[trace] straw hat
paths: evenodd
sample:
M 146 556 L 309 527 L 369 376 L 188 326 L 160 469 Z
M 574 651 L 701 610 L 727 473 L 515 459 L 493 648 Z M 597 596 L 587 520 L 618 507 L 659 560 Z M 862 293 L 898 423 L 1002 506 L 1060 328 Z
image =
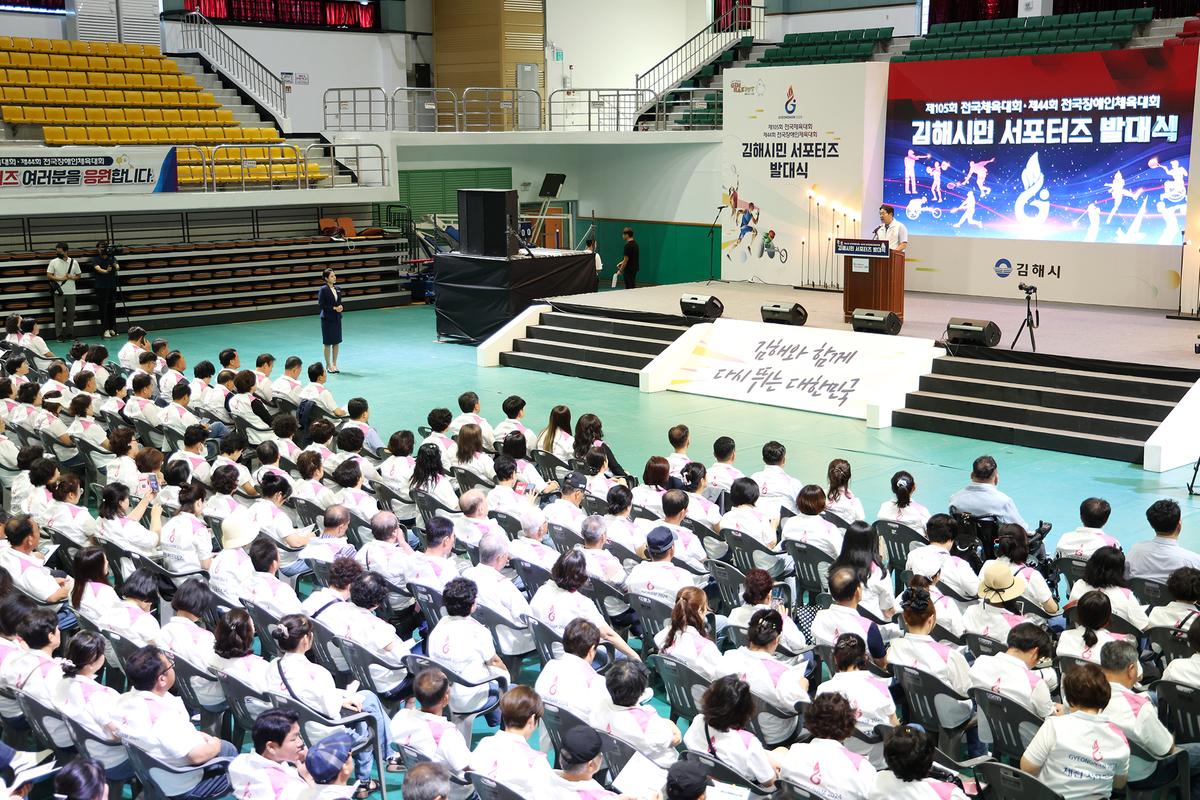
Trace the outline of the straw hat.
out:
M 981 598 L 994 603 L 1004 603 L 1021 596 L 1026 588 L 1026 581 L 1021 577 L 1012 573 L 1010 565 L 1003 561 L 996 560 L 988 563 L 981 574 L 981 583 L 978 593 Z
M 255 539 L 259 532 L 259 526 L 246 514 L 233 514 L 223 520 L 221 524 L 222 542 L 222 548 L 227 549 L 243 548 L 248 545 Z

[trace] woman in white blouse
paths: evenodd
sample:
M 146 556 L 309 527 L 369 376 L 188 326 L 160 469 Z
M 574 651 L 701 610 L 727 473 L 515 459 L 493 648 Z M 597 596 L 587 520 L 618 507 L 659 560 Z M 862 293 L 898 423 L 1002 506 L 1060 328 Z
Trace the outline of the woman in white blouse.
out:
M 785 710 L 792 710 L 797 702 L 809 700 L 804 666 L 792 666 L 776 659 L 775 655 L 783 628 L 783 616 L 773 608 L 755 611 L 748 626 L 748 645 L 724 653 L 720 668 L 722 673 L 738 675 L 747 682 L 756 695 Z M 763 712 L 758 718 L 761 729 L 768 742 L 779 743 L 789 739 L 798 726 L 797 716 L 781 717 Z
M 841 550 L 844 533 L 842 529 L 825 519 L 822 515 L 827 508 L 827 501 L 824 489 L 814 483 L 803 487 L 797 496 L 796 502 L 799 513 L 783 521 L 781 537 L 784 540 L 795 540 L 819 549 L 835 559 Z
M 640 553 L 645 547 L 645 530 L 638 527 L 631 518 L 632 502 L 632 491 L 624 485 L 615 485 L 607 493 L 608 512 L 604 517 L 606 534 L 610 542 L 615 542 L 636 553 Z
M 704 693 L 701 703 L 702 712 L 693 719 L 682 740 L 688 750 L 711 755 L 753 783 L 765 788 L 773 787 L 781 767 L 776 754 L 765 750 L 758 738 L 747 729 L 755 710 L 755 703 L 749 685 L 736 676 L 728 675 L 715 680 Z
M 214 650 L 215 638 L 213 633 L 201 626 L 201 620 L 211 607 L 213 596 L 205 581 L 193 576 L 179 586 L 171 602 L 173 617 L 160 629 L 156 642 L 159 647 L 185 659 L 192 665 L 204 671 L 209 669 L 215 657 Z M 202 703 L 210 707 L 224 706 L 225 696 L 216 680 L 198 680 L 193 687 Z
M 114 543 L 124 550 L 139 553 L 150 558 L 158 554 L 163 511 L 155 493 L 147 493 L 140 499 L 135 507 L 130 509 L 130 490 L 124 483 L 112 483 L 104 488 L 98 511 L 100 519 L 99 537 Z M 129 564 L 111 565 L 124 573 L 129 571 Z M 149 510 L 149 525 L 145 524 L 146 511 Z
M 856 712 L 845 696 L 839 693 L 826 693 L 815 697 L 804 715 L 804 724 L 813 737 L 810 741 L 793 744 L 782 759 L 781 777 L 799 786 L 817 797 L 839 797 L 843 800 L 868 800 L 876 783 L 877 774 L 875 768 L 863 756 L 848 749 L 844 744 L 855 732 Z
M 155 643 L 160 631 L 160 626 L 153 610 L 159 597 L 157 579 L 149 570 L 137 569 L 123 581 L 121 588 L 122 603 L 110 609 L 97 621 L 100 629 L 116 633 L 136 647 L 141 647 Z M 110 653 L 110 657 L 115 658 L 115 653 Z
M 99 528 L 98 523 L 85 506 L 81 505 L 82 489 L 78 476 L 69 472 L 62 475 L 52 487 L 53 502 L 47 512 L 47 526 L 65 535 L 74 542 L 82 546 L 93 544 Z
M 1094 590 L 1083 595 L 1075 604 L 1075 617 L 1076 627 L 1063 631 L 1057 644 L 1056 653 L 1059 657 L 1068 657 L 1088 661 L 1099 665 L 1102 646 L 1111 641 L 1128 641 L 1128 637 L 1113 633 L 1108 629 L 1112 619 L 1112 607 L 1108 597 L 1102 592 Z
M 1059 615 L 1060 607 L 1054 599 L 1048 583 L 1041 572 L 1027 564 L 1030 550 L 1028 534 L 1019 524 L 1004 524 L 999 526 L 995 547 L 996 558 L 991 561 L 985 562 L 981 570 L 981 575 L 986 571 L 993 560 L 1003 564 L 1014 576 L 1022 578 L 1024 582 L 1023 597 L 1039 606 L 1049 615 Z M 1051 621 L 1051 627 L 1063 628 L 1062 620 Z
M 118 428 L 109 433 L 109 445 L 114 457 L 106 466 L 106 484 L 120 483 L 132 490 L 137 486 L 138 478 L 138 472 L 134 459 L 140 448 L 134 437 L 133 428 Z
M 79 551 L 75 558 L 73 573 L 74 581 L 71 597 L 71 605 L 79 613 L 96 623 L 109 611 L 121 603 L 120 598 L 109 583 L 109 565 L 103 550 L 97 546 L 89 546 Z
M 541 586 L 530 601 L 531 615 L 561 636 L 570 622 L 577 618 L 586 619 L 599 629 L 602 639 L 608 642 L 627 657 L 637 660 L 639 656 L 615 630 L 607 624 L 595 602 L 578 591 L 588 580 L 585 558 L 581 550 L 573 550 L 561 555 L 551 569 L 551 579 Z
M 707 598 L 703 590 L 691 585 L 678 590 L 670 624 L 656 635 L 655 644 L 662 653 L 677 659 L 707 678 L 712 679 L 721 674 L 721 654 L 715 643 L 709 636 L 705 622 L 708 609 Z
M 509 432 L 497 445 L 500 454 L 507 456 L 515 461 L 518 480 L 527 486 L 525 494 L 543 495 L 555 493 L 560 489 L 557 480 L 546 481 L 541 475 L 536 466 L 530 459 L 527 449 L 527 442 L 523 434 L 519 431 L 514 430 Z
M 339 488 L 333 493 L 334 503 L 343 505 L 361 517 L 369 521 L 379 509 L 376 498 L 362 489 L 364 479 L 358 460 L 351 458 L 339 464 L 333 473 L 333 479 Z
M 256 692 L 266 693 L 272 690 L 272 683 L 268 679 L 270 664 L 254 652 L 255 630 L 252 620 L 247 611 L 241 608 L 234 608 L 224 614 L 218 622 L 214 632 L 213 657 L 210 663 L 214 672 L 222 672 L 238 680 Z M 251 700 L 247 703 L 250 708 L 264 711 L 271 707 Z
M 1085 567 L 1083 578 L 1073 583 L 1067 603 L 1074 603 L 1087 593 L 1096 590 L 1101 591 L 1109 598 L 1113 614 L 1125 620 L 1140 631 L 1150 627 L 1150 619 L 1144 608 L 1128 587 L 1126 579 L 1126 560 L 1122 551 L 1116 547 L 1106 546 L 1097 549 L 1089 558 Z
M 110 781 L 124 781 L 133 778 L 133 768 L 120 738 L 120 720 L 114 716 L 121 695 L 116 690 L 99 682 L 96 677 L 105 664 L 106 641 L 100 634 L 92 631 L 79 631 L 71 639 L 66 648 L 66 660 L 62 665 L 63 679 L 56 688 L 56 705 L 64 717 L 71 719 L 97 738 L 111 744 L 107 745 L 90 744 L 88 748 L 88 755 L 98 760 L 104 766 L 106 779 Z
M 484 452 L 482 431 L 479 425 L 472 423 L 467 423 L 461 427 L 456 438 L 457 449 L 451 455 L 451 466 L 465 470 L 490 481 L 494 481 L 495 477 L 493 458 Z
M 888 681 L 874 675 L 868 670 L 866 641 L 857 633 L 843 633 L 834 641 L 833 656 L 836 672 L 831 678 L 821 683 L 816 692 L 818 696 L 832 692 L 840 693 L 848 699 L 856 713 L 856 727 L 859 733 L 874 738 L 876 725 L 898 726 L 899 722 Z M 857 737 L 848 741 L 848 748 L 859 754 L 868 757 L 875 768 L 884 768 L 882 743 L 870 744 Z
M 828 503 L 828 510 L 836 514 L 848 523 L 865 520 L 865 514 L 862 503 L 850 490 L 851 470 L 849 462 L 843 459 L 834 459 L 829 464 L 827 474 L 829 485 L 827 493 Z
M 909 526 L 923 532 L 931 514 L 926 507 L 912 500 L 912 496 L 916 490 L 915 480 L 909 472 L 902 470 L 893 475 L 890 483 L 894 498 L 881 504 L 876 519 L 898 522 Z
M 807 645 L 807 640 L 781 604 L 777 607 L 772 604 L 771 594 L 774 587 L 774 581 L 767 571 L 760 569 L 752 569 L 747 572 L 743 586 L 742 598 L 745 604 L 732 610 L 728 618 L 728 625 L 747 629 L 754 614 L 760 610 L 775 608 L 781 612 L 783 625 L 778 645 L 791 653 L 797 653 Z
M 421 490 L 427 492 L 444 505 L 452 509 L 458 508 L 458 500 L 452 480 L 447 474 L 442 463 L 441 451 L 435 443 L 429 441 L 418 449 L 413 471 L 409 481 L 409 491 Z
M 647 462 L 643 471 L 642 482 L 633 489 L 633 504 L 644 508 L 659 518 L 663 517 L 662 498 L 669 488 L 670 476 L 670 465 L 666 458 L 659 456 L 652 456 Z
M 273 692 L 295 699 L 332 719 L 337 719 L 345 713 L 367 712 L 376 718 L 376 735 L 382 738 L 380 745 L 385 753 L 390 753 L 389 721 L 378 698 L 371 692 L 351 692 L 337 687 L 331 674 L 323 666 L 309 661 L 305 654 L 312 648 L 314 641 L 312 622 L 306 615 L 292 614 L 284 617 L 270 632 L 284 654 L 271 664 L 267 677 Z M 372 793 L 379 790 L 379 783 L 371 778 L 374 748 L 364 747 L 354 755 L 359 789 Z M 367 724 L 360 722 L 353 725 L 352 730 L 356 744 L 363 742 L 370 734 Z M 308 731 L 312 740 L 318 740 L 338 730 L 325 726 L 315 726 Z
M 94 401 L 92 395 L 81 393 L 72 399 L 69 409 L 69 414 L 74 418 L 68 429 L 68 433 L 77 440 L 83 439 L 96 446 L 107 450 L 109 446 L 107 431 L 93 418 L 94 408 Z
M 549 452 L 566 462 L 574 456 L 573 449 L 574 440 L 571 411 L 567 405 L 557 405 L 551 410 L 547 427 L 542 430 L 537 439 L 539 449 Z
M 717 505 L 706 498 L 703 494 L 708 487 L 707 471 L 703 464 L 696 462 L 690 462 L 684 466 L 681 475 L 689 501 L 686 516 L 716 530 L 720 529 L 721 513 Z
M 409 491 L 409 483 L 415 467 L 415 459 L 412 454 L 414 447 L 414 436 L 410 430 L 395 431 L 388 440 L 387 449 L 389 455 L 378 467 L 379 474 L 391 489 L 406 497 Z M 393 505 L 391 509 L 403 523 L 415 518 L 416 510 L 414 505 L 408 504 Z
M 187 483 L 179 491 L 180 511 L 163 526 L 161 537 L 161 546 L 164 556 L 164 564 L 170 570 L 178 572 L 210 568 L 213 556 L 212 533 L 204 519 L 204 489 L 199 483 Z
M 853 568 L 864 588 L 862 605 L 872 613 L 886 621 L 896 614 L 896 602 L 891 578 L 883 566 L 883 558 L 880 552 L 880 539 L 872 526 L 862 521 L 856 521 L 849 526 L 845 533 L 842 547 L 834 566 L 849 566 Z

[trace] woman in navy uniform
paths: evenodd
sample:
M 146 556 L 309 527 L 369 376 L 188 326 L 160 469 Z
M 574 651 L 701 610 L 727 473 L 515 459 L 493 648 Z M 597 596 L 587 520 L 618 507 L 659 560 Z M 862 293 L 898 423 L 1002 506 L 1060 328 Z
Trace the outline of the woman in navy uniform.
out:
M 333 268 L 327 268 L 322 272 L 325 283 L 319 291 L 318 299 L 326 370 L 330 373 L 338 374 L 337 361 L 339 346 L 342 341 L 342 292 L 336 285 L 336 274 Z

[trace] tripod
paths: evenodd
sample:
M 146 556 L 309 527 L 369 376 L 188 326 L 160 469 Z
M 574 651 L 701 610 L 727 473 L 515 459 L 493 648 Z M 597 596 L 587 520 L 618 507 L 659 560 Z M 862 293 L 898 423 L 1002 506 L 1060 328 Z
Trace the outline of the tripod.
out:
M 1036 305 L 1036 289 L 1025 289 L 1022 283 L 1022 288 L 1025 292 L 1027 311 L 1026 317 L 1013 340 L 1009 350 L 1014 349 L 1020 338 L 1022 332 L 1028 329 L 1032 350 L 1036 353 L 1036 342 L 1034 332 L 1040 325 L 1040 312 Z
M 1188 492 L 1190 496 L 1193 496 L 1200 493 L 1196 491 L 1197 478 L 1200 473 L 1200 458 L 1198 458 L 1194 469 L 1192 478 L 1187 485 Z

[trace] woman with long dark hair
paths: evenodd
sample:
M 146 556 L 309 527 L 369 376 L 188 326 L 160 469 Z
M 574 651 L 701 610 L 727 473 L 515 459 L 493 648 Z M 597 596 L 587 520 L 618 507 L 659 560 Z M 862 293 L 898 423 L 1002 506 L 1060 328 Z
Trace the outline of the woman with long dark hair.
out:
M 588 451 L 594 447 L 603 450 L 606 456 L 611 474 L 620 477 L 629 477 L 614 455 L 610 447 L 604 442 L 602 423 L 597 415 L 590 413 L 585 413 L 579 417 L 576 423 L 572 448 L 573 458 L 584 459 Z
M 1101 591 L 1093 590 L 1085 594 L 1074 604 L 1076 627 L 1063 631 L 1057 644 L 1056 653 L 1059 657 L 1069 657 L 1089 661 L 1100 665 L 1102 645 L 1112 641 L 1131 641 L 1136 646 L 1136 642 L 1123 635 L 1112 633 L 1109 629 L 1112 619 L 1112 607 L 1108 597 Z
M 571 410 L 567 405 L 556 405 L 551 409 L 547 425 L 539 434 L 537 440 L 537 448 L 551 453 L 564 461 L 568 461 L 573 455 L 574 439 Z
M 688 750 L 708 754 L 719 759 L 751 782 L 765 788 L 773 787 L 779 773 L 780 763 L 773 753 L 765 750 L 762 742 L 748 729 L 757 708 L 750 686 L 736 675 L 727 675 L 714 681 L 705 692 L 701 700 L 702 712 L 692 720 L 682 741 Z
M 342 315 L 344 310 L 342 293 L 336 282 L 336 271 L 332 268 L 325 268 L 322 273 L 323 283 L 318 293 L 318 304 L 321 323 L 323 350 L 326 371 L 333 374 L 338 374 L 337 361 L 339 348 L 342 341 Z
M 458 509 L 458 499 L 451 479 L 443 466 L 441 450 L 435 443 L 430 442 L 422 445 L 417 452 L 409 485 L 410 491 L 421 490 L 433 495 L 438 501 L 451 508 Z
M 655 639 L 655 644 L 662 653 L 678 659 L 710 679 L 720 674 L 720 652 L 707 627 L 706 619 L 709 609 L 706 596 L 703 590 L 693 586 L 682 588 L 677 592 L 670 625 L 659 632 Z
M 157 556 L 162 526 L 162 507 L 158 502 L 156 493 L 148 492 L 142 496 L 134 508 L 130 509 L 130 489 L 123 483 L 111 483 L 104 488 L 98 510 L 100 521 L 99 536 L 120 545 L 123 549 L 150 557 Z M 147 509 L 150 513 L 148 527 L 144 522 Z M 111 565 L 124 572 L 126 565 Z
M 132 768 L 119 736 L 122 723 L 117 708 L 121 694 L 114 689 L 100 682 L 97 677 L 106 660 L 106 642 L 103 636 L 93 631 L 78 631 L 68 643 L 65 652 L 65 661 L 62 665 L 63 680 L 56 693 L 58 710 L 96 737 L 112 745 L 89 745 L 88 752 L 99 760 L 106 774 L 109 780 L 129 780 L 132 776 Z
M 1083 595 L 1091 591 L 1101 591 L 1109 598 L 1114 615 L 1122 618 L 1140 630 L 1144 630 L 1150 626 L 1150 619 L 1140 602 L 1128 587 L 1126 577 L 1126 559 L 1123 552 L 1116 547 L 1104 546 L 1095 550 L 1087 561 L 1083 577 L 1072 585 L 1067 604 L 1078 601 Z
M 861 501 L 850 491 L 851 469 L 849 462 L 844 459 L 834 459 L 829 464 L 827 472 L 829 487 L 827 492 L 829 511 L 836 514 L 848 523 L 865 520 L 865 513 Z
M 456 440 L 456 448 L 451 454 L 451 465 L 467 471 L 491 481 L 495 480 L 494 458 L 484 452 L 482 428 L 478 425 L 473 423 L 467 423 L 460 428 Z
M 500 454 L 509 457 L 514 461 L 518 478 L 523 483 L 537 495 L 551 494 L 559 490 L 559 485 L 557 481 L 546 481 L 541 475 L 534 464 L 530 459 L 527 448 L 527 442 L 523 434 L 519 431 L 514 430 L 509 432 L 498 445 Z
M 71 594 L 71 605 L 80 613 L 95 623 L 106 613 L 121 603 L 120 598 L 108 581 L 109 565 L 105 554 L 99 546 L 90 546 L 80 550 L 74 559 L 73 572 L 74 583 Z
M 872 525 L 857 520 L 847 528 L 843 540 L 842 547 L 833 567 L 848 566 L 854 569 L 864 589 L 863 606 L 885 619 L 890 619 L 895 613 L 896 601 L 890 578 L 884 566 L 883 558 L 880 552 L 880 539 Z

